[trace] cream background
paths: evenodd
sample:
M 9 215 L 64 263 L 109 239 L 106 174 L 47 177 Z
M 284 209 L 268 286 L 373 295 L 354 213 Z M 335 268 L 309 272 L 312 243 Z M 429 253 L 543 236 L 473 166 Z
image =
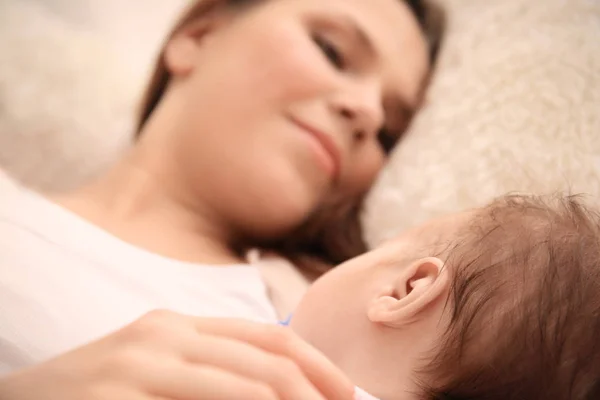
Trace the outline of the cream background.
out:
M 366 221 L 371 242 L 375 243 L 393 236 L 403 229 L 444 213 L 480 205 L 499 195 L 512 191 L 550 193 L 559 190 L 590 193 L 595 199 L 600 193 L 600 0 L 442 0 L 450 15 L 448 35 L 438 74 L 430 90 L 428 103 L 394 156 L 390 165 L 370 199 Z

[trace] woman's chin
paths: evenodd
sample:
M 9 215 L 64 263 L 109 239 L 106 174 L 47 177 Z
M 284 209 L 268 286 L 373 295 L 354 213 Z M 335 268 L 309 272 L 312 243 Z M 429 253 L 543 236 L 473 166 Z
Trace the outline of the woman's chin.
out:
M 297 188 L 289 189 L 282 187 L 277 193 L 270 195 L 270 199 L 263 198 L 263 201 L 254 201 L 252 209 L 247 211 L 251 214 L 247 217 L 247 226 L 252 232 L 252 236 L 263 242 L 275 242 L 297 230 L 315 211 L 321 202 L 321 197 L 306 191 L 302 191 Z

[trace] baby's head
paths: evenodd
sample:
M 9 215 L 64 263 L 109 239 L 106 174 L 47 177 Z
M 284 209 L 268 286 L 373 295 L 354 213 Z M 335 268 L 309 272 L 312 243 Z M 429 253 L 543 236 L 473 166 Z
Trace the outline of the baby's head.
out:
M 294 314 L 291 327 L 327 355 L 359 385 L 381 399 L 460 399 L 513 400 L 561 399 L 585 400 L 600 399 L 600 216 L 573 197 L 547 198 L 508 195 L 485 208 L 448 217 L 429 223 L 331 271 L 313 285 Z

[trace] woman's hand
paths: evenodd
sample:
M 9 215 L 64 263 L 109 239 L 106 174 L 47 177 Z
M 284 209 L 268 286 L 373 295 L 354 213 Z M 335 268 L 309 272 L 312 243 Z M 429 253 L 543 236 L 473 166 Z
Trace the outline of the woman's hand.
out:
M 354 387 L 323 355 L 300 339 L 289 328 L 236 320 L 196 318 L 158 310 L 149 314 L 112 335 L 50 361 L 0 379 L 0 399 L 5 400 L 79 400 L 83 399 L 106 400 L 209 400 L 322 400 L 352 400 Z

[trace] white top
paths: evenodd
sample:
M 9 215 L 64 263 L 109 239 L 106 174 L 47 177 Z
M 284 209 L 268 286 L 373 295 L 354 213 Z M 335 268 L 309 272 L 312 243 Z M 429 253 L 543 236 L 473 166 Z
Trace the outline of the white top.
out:
M 59 206 L 9 180 L 0 170 L 0 375 L 42 361 L 105 335 L 133 321 L 149 311 L 156 309 L 165 309 L 198 316 L 244 318 L 272 323 L 278 320 L 268 295 L 266 286 L 258 269 L 254 265 L 212 266 L 192 264 L 172 260 L 145 251 L 124 242 Z

